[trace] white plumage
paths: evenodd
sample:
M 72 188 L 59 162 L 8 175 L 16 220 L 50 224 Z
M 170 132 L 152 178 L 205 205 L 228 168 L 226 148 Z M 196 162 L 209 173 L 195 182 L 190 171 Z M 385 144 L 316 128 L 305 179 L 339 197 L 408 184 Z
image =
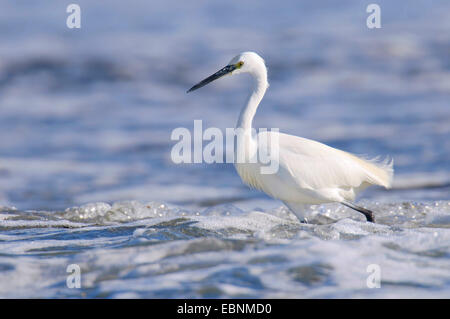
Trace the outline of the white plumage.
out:
M 362 159 L 354 155 L 308 139 L 286 134 L 270 132 L 260 132 L 257 137 L 251 135 L 252 121 L 258 106 L 268 88 L 267 71 L 264 61 L 260 56 L 253 52 L 245 52 L 233 58 L 227 66 L 190 89 L 188 92 L 197 89 L 226 74 L 250 73 L 254 80 L 254 86 L 246 104 L 241 113 L 236 127 L 247 133 L 242 143 L 238 143 L 237 153 L 243 152 L 247 160 L 253 157 L 265 147 L 270 154 L 270 144 L 260 141 L 270 141 L 271 136 L 278 141 L 278 171 L 273 174 L 261 174 L 261 168 L 265 164 L 248 162 L 235 164 L 236 170 L 243 181 L 250 186 L 260 190 L 272 197 L 283 201 L 302 222 L 306 220 L 305 205 L 335 202 L 339 202 L 364 214 L 369 221 L 373 221 L 373 213 L 352 203 L 357 193 L 369 186 L 374 185 L 390 188 L 393 177 L 393 161 L 382 161 Z

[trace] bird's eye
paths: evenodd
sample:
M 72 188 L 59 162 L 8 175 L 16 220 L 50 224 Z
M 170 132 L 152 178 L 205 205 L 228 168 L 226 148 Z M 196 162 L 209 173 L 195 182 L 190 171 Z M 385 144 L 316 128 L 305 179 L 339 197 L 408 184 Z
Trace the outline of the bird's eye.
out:
M 239 61 L 236 65 L 237 68 L 243 67 L 241 66 L 245 63 L 243 61 Z

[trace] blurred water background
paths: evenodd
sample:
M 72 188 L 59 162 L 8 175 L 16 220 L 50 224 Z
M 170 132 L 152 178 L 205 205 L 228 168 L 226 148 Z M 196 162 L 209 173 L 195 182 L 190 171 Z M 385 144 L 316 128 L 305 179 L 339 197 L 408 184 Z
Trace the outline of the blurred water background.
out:
M 366 27 L 368 1 L 284 1 L 280 4 L 262 0 L 217 2 L 199 1 L 77 1 L 81 8 L 82 29 L 67 29 L 67 3 L 51 1 L 2 1 L 0 9 L 0 297 L 144 297 L 148 298 L 257 297 L 311 298 L 318 297 L 450 297 L 450 39 L 450 1 L 376 1 L 381 6 L 382 28 L 374 30 Z M 193 128 L 193 120 L 202 119 L 204 127 L 233 128 L 249 88 L 247 77 L 229 77 L 187 96 L 185 90 L 226 64 L 234 55 L 247 50 L 256 51 L 266 59 L 271 84 L 253 124 L 312 139 L 358 154 L 393 156 L 396 165 L 393 190 L 367 189 L 360 203 L 376 211 L 379 223 L 369 226 L 358 214 L 338 205 L 316 205 L 317 224 L 301 225 L 280 203 L 243 185 L 231 164 L 174 164 L 170 158 L 172 130 L 178 127 Z M 82 268 L 82 289 L 66 288 L 66 266 L 77 263 Z M 367 289 L 367 265 L 379 264 L 382 275 L 381 289 Z

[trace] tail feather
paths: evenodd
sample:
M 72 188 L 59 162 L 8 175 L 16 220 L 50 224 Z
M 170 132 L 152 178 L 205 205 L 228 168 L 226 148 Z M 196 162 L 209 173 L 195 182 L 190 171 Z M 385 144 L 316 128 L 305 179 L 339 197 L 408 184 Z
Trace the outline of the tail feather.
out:
M 365 160 L 368 165 L 365 168 L 370 182 L 374 184 L 382 186 L 388 189 L 392 186 L 394 170 L 393 166 L 394 162 L 392 158 L 386 157 L 385 159 L 380 161 L 379 158 L 369 159 L 370 160 Z

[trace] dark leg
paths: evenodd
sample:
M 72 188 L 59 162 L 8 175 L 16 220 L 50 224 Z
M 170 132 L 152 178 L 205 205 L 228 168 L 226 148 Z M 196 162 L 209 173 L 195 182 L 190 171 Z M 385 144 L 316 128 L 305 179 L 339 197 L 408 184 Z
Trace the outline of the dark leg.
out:
M 347 202 L 346 201 L 340 203 L 361 213 L 366 217 L 367 221 L 371 222 L 375 222 L 374 220 L 374 216 L 372 211 L 366 209 L 359 206 L 354 205 L 353 203 Z

